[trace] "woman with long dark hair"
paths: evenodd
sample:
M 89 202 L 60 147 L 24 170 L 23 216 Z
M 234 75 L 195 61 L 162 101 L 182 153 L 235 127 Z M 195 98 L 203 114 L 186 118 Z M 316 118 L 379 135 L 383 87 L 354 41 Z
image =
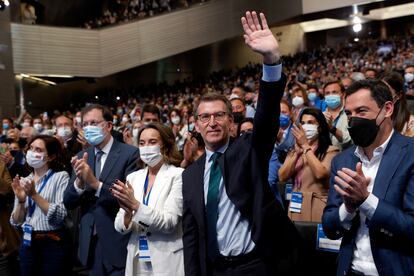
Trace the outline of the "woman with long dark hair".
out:
M 64 169 L 62 158 L 62 146 L 58 139 L 52 136 L 40 135 L 33 138 L 27 145 L 26 162 L 34 170 L 28 177 L 24 178 L 15 177 L 13 181 L 12 186 L 15 196 L 15 201 L 10 220 L 12 225 L 21 227 L 23 231 L 23 239 L 19 254 L 20 260 L 21 275 L 66 275 L 70 269 L 68 265 L 70 258 L 70 242 L 64 224 L 67 213 L 63 203 L 63 194 L 68 184 L 69 176 Z
M 329 127 L 323 114 L 318 108 L 304 108 L 299 117 L 299 125 L 292 126 L 292 132 L 296 141 L 295 147 L 289 152 L 283 165 L 279 171 L 279 180 L 285 182 L 291 179 L 293 180 L 293 190 L 301 199 L 302 203 L 300 208 L 289 208 L 289 215 L 292 220 L 299 221 L 320 222 L 323 210 L 326 204 L 329 186 L 330 164 L 332 159 L 340 150 L 336 147 L 331 145 L 329 131 Z

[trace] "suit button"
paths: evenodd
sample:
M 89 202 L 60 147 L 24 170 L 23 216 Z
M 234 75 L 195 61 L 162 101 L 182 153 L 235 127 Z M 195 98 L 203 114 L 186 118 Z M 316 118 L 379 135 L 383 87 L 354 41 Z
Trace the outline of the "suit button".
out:
M 148 238 L 149 237 L 151 236 L 151 232 L 147 232 L 146 234 Z

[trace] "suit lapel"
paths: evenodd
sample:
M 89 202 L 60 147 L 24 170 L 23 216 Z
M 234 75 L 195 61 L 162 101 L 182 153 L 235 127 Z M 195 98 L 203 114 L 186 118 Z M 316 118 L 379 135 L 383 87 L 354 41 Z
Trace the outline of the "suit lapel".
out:
M 204 186 L 204 174 L 205 168 L 206 154 L 204 153 L 196 162 L 197 169 L 193 170 L 194 174 L 193 177 L 194 181 L 194 185 L 192 186 L 194 199 L 192 202 L 195 204 L 195 210 L 196 210 L 198 214 L 195 219 L 199 219 L 199 224 L 201 228 L 204 228 L 205 222 L 205 209 Z
M 88 156 L 88 160 L 87 161 L 91 168 L 94 172 L 95 175 L 95 154 L 94 147 L 91 147 L 87 149 Z M 84 156 L 80 156 L 81 159 Z
M 160 193 L 161 191 L 165 186 L 166 185 L 164 180 L 168 177 L 168 165 L 164 164 L 163 164 L 160 169 L 156 176 L 151 192 L 150 197 L 147 205 L 154 208 L 159 198 Z
M 140 172 L 139 176 L 138 174 L 134 180 L 135 184 L 136 183 L 134 187 L 133 185 L 134 190 L 134 194 L 137 200 L 141 203 L 142 203 L 143 195 L 143 191 L 145 183 L 145 180 L 148 173 L 148 167 L 145 168 L 139 171 Z M 134 183 L 130 183 L 131 185 Z M 135 182 L 138 181 L 140 182 Z
M 395 133 L 394 134 L 385 150 L 376 176 L 374 184 L 373 193 L 375 195 L 380 199 L 384 199 L 386 193 L 390 184 L 392 178 L 395 172 L 405 155 L 404 149 L 406 146 L 406 144 L 401 143 L 400 139 L 399 134 Z
M 107 157 L 103 168 L 101 173 L 100 177 L 99 177 L 102 182 L 106 182 L 105 181 L 111 171 L 113 167 L 116 163 L 119 157 L 120 153 L 120 149 L 118 146 L 118 142 L 115 141 L 115 138 L 112 146 Z

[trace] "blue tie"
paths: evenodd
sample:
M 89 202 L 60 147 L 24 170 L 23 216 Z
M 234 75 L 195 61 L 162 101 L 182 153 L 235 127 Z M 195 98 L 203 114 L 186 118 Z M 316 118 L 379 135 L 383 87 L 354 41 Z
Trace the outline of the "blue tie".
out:
M 219 253 L 216 228 L 218 216 L 219 188 L 220 182 L 222 175 L 217 159 L 223 154 L 216 151 L 211 157 L 212 163 L 210 170 L 209 186 L 208 189 L 206 210 L 207 220 L 207 231 L 208 255 L 211 260 L 215 260 Z

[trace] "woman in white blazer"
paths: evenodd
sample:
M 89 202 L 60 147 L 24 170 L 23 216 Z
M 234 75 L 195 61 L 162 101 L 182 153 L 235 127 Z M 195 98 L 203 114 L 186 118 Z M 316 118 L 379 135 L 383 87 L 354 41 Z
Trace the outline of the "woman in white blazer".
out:
M 122 234 L 132 233 L 127 248 L 128 252 L 126 264 L 126 276 L 144 275 L 184 275 L 184 268 L 181 219 L 182 215 L 182 180 L 181 176 L 183 169 L 178 167 L 182 158 L 175 144 L 174 136 L 170 128 L 159 124 L 149 124 L 141 129 L 138 136 L 141 160 L 147 165 L 144 169 L 134 172 L 127 176 L 126 183 L 116 181 L 111 189 L 112 194 L 117 198 L 121 207 L 115 219 L 115 229 Z

